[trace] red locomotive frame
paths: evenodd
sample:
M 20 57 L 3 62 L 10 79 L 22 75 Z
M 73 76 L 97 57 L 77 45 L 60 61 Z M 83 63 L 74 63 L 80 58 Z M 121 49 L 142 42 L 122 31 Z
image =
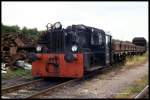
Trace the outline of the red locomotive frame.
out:
M 76 56 L 76 60 L 75 60 L 71 63 L 66 62 L 64 58 L 64 54 L 40 54 L 36 55 L 38 59 L 39 60 L 34 61 L 32 64 L 32 75 L 35 77 L 42 77 L 40 76 L 45 77 L 66 77 L 79 78 L 83 77 L 84 72 L 83 67 L 84 69 L 83 64 L 83 57 L 82 53 L 75 54 Z M 58 64 L 58 66 L 56 66 L 53 64 Z

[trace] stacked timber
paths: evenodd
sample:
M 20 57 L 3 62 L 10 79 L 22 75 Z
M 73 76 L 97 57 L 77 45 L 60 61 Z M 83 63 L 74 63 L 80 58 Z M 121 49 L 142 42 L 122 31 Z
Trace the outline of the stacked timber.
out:
M 3 62 L 7 65 L 5 66 L 9 66 L 13 68 L 13 66 L 16 62 L 18 60 L 27 60 L 28 62 L 27 54 L 28 50 L 34 49 L 36 42 L 37 41 L 27 38 L 28 37 L 21 33 L 2 33 L 1 43 L 1 47 L 2 61 Z

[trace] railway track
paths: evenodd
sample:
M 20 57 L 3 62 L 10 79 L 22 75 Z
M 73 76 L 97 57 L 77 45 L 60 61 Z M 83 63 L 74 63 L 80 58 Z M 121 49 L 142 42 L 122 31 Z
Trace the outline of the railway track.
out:
M 14 79 L 6 80 L 2 81 L 2 86 L 1 91 L 3 89 L 5 92 L 5 88 L 6 89 L 10 87 L 13 87 L 18 85 L 27 83 L 28 84 L 29 83 L 30 85 L 30 81 L 32 84 L 32 81 L 35 81 L 40 79 L 36 79 L 28 78 L 30 79 L 23 78 L 19 78 L 21 79 Z
M 51 80 L 47 80 L 39 79 L 37 80 L 31 81 L 17 85 L 6 88 L 4 88 L 0 91 L 2 91 L 2 98 L 9 98 L 13 99 L 13 98 L 17 99 L 15 98 L 19 99 L 17 98 L 21 99 L 19 98 L 23 99 L 22 98 L 24 99 L 29 98 L 29 97 L 34 95 L 38 93 L 41 93 L 41 91 L 45 90 L 54 86 L 62 83 L 67 81 L 69 80 L 53 80 L 55 79 Z
M 39 80 L 34 80 L 22 83 L 15 85 L 5 88 L 2 88 L 1 90 L 2 94 L 2 98 L 11 98 L 9 96 L 5 96 L 5 94 L 9 93 L 7 94 L 11 93 L 15 93 L 13 92 L 23 88 L 24 87 L 26 87 L 37 82 L 40 82 L 44 79 L 37 79 Z
M 148 94 L 149 90 L 148 92 L 149 85 L 147 85 L 139 94 L 135 96 L 135 99 L 145 98 L 149 96 Z
M 39 79 L 37 80 L 33 80 L 28 82 L 22 83 L 12 86 L 6 88 L 2 88 L 2 94 L 6 93 L 10 91 L 16 90 L 22 87 L 23 86 L 33 84 L 33 83 L 42 81 L 44 79 Z
M 75 82 L 81 81 L 86 79 L 92 76 L 94 76 L 107 69 L 106 67 L 106 69 L 98 70 L 90 73 L 86 75 L 82 78 L 78 79 L 71 79 L 61 80 L 55 79 L 57 80 L 46 80 L 48 81 L 41 79 L 32 81 L 21 84 L 14 86 L 9 87 L 4 89 L 2 89 L 2 98 L 9 98 L 13 99 L 13 98 L 17 99 L 15 98 L 19 99 L 23 99 L 38 98 L 38 97 L 43 95 L 47 93 L 48 92 L 55 90 L 53 89 L 58 89 L 62 87 L 63 86 L 71 84 Z
M 42 91 L 35 94 L 29 96 L 25 98 L 28 99 L 35 98 L 39 98 L 37 97 L 41 96 L 47 93 L 47 92 L 54 91 L 52 90 L 57 89 L 63 87 L 63 86 L 71 84 L 77 82 L 84 80 L 88 78 L 96 75 L 97 74 L 98 74 L 103 71 L 108 69 L 110 68 L 103 68 L 103 69 L 92 72 L 86 75 L 82 78 L 78 79 L 73 79 L 60 84 L 54 86 L 46 89 Z

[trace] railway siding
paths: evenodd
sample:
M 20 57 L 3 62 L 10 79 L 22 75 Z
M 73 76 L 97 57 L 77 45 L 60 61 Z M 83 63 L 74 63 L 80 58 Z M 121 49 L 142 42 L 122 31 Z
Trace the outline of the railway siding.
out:
M 149 91 L 148 90 L 149 86 L 147 85 L 135 98 L 135 99 L 144 98 L 147 96 Z
M 19 98 L 17 99 L 21 98 L 20 99 L 24 98 L 25 99 L 29 97 L 38 93 L 39 95 L 39 92 L 46 90 L 49 88 L 53 87 L 53 86 L 69 81 L 67 80 L 50 80 L 52 81 L 48 80 L 48 81 L 41 79 L 37 80 L 31 81 L 28 82 L 13 86 L 3 89 L 2 90 L 2 98 L 13 98 L 11 99 Z
M 115 96 L 115 95 L 120 93 L 120 91 L 126 88 L 131 85 L 134 81 L 135 80 L 143 76 L 144 75 L 148 74 L 148 63 L 145 64 L 140 66 L 138 66 L 134 68 L 122 70 L 113 70 L 113 72 L 109 72 L 105 77 L 106 78 L 101 78 L 102 74 L 94 77 L 95 78 L 89 79 L 84 81 L 79 84 L 74 85 L 74 84 L 70 86 L 66 86 L 62 89 L 54 92 L 52 93 L 46 93 L 46 95 L 45 96 L 41 96 L 41 98 L 111 98 Z

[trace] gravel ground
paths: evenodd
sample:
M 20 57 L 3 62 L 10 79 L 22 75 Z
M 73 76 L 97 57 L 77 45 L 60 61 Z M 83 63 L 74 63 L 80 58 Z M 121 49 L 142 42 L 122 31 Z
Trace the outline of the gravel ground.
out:
M 106 73 L 98 75 L 91 79 L 87 80 L 84 81 L 78 84 L 70 86 L 66 86 L 63 88 L 59 90 L 55 91 L 52 93 L 47 93 L 47 95 L 40 97 L 43 98 L 110 98 L 121 91 L 121 90 L 126 88 L 133 83 L 133 81 L 147 74 L 148 74 L 148 63 L 138 66 L 136 66 L 132 68 L 129 69 L 125 68 L 118 70 L 113 70 L 113 71 L 106 74 Z

